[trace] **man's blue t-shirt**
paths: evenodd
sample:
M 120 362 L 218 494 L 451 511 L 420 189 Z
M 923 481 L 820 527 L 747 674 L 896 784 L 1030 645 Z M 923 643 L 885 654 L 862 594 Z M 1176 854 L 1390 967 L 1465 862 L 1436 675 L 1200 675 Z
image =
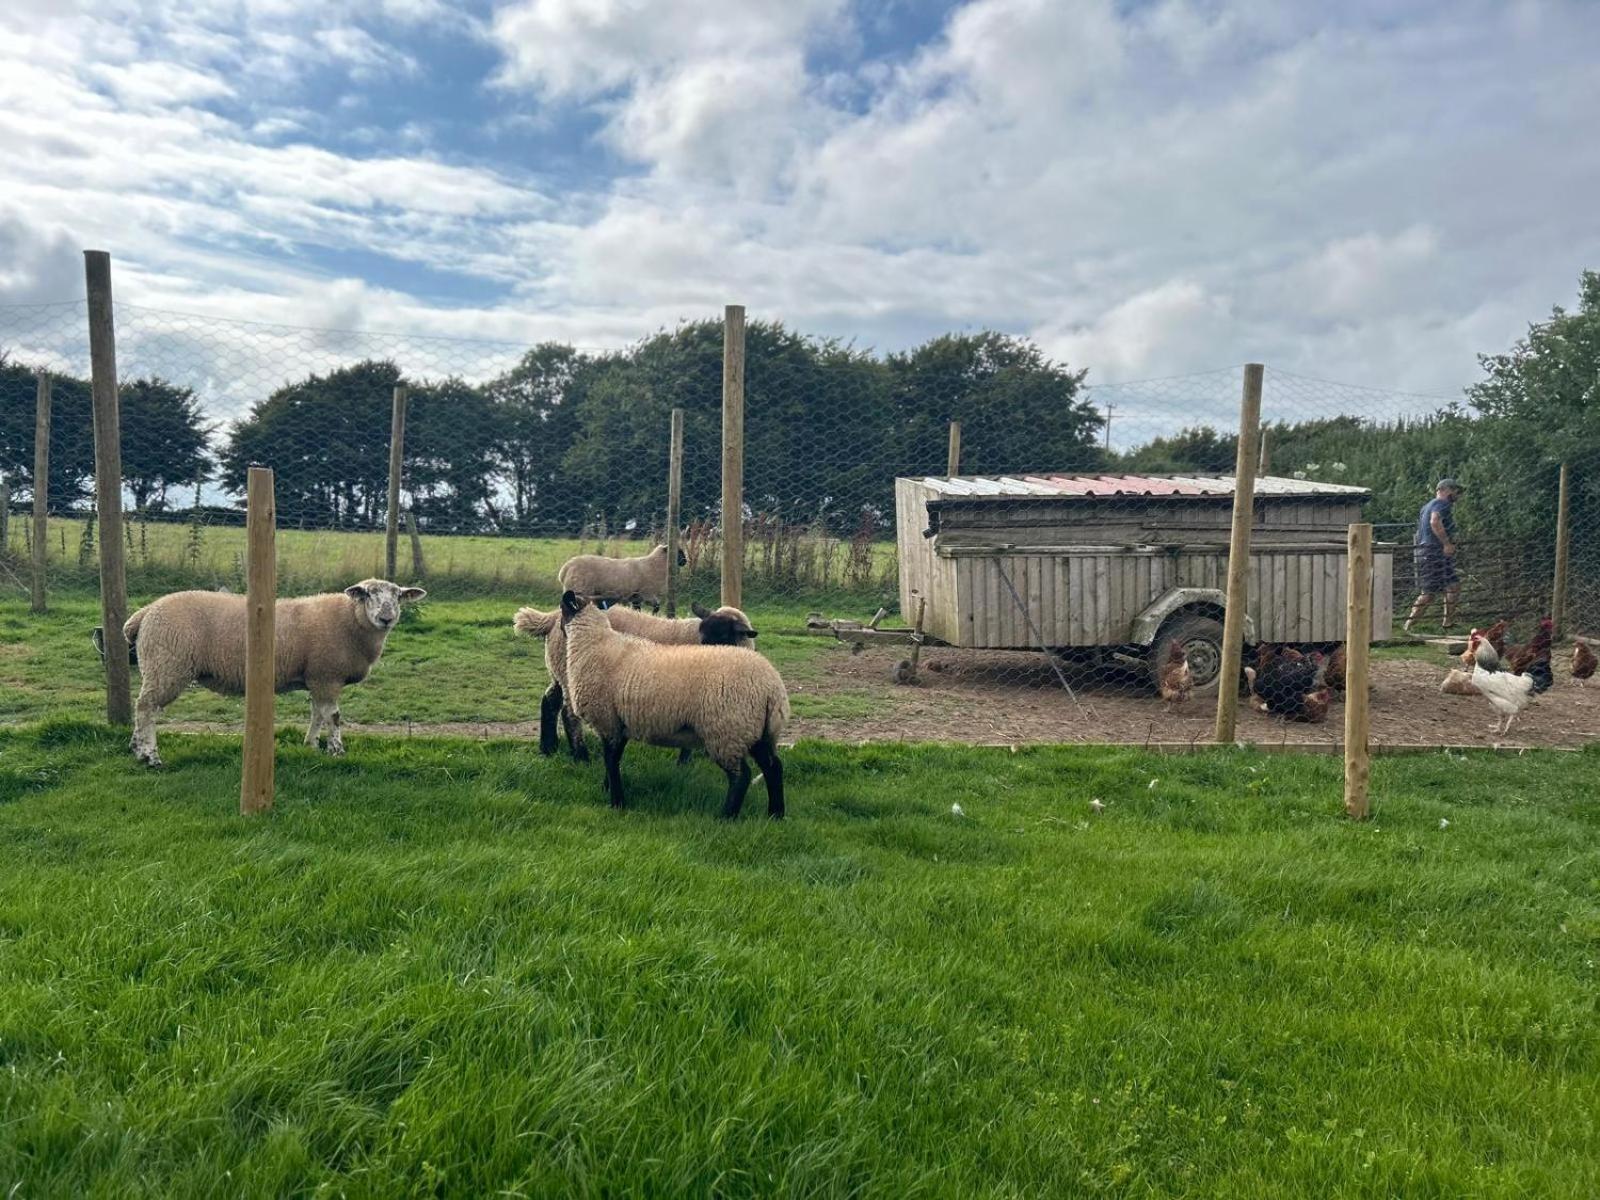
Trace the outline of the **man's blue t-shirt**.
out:
M 1435 498 L 1423 506 L 1420 512 L 1415 541 L 1417 546 L 1435 550 L 1442 550 L 1442 544 L 1430 525 L 1432 513 L 1438 512 L 1443 526 L 1449 538 L 1453 542 L 1455 538 L 1455 527 L 1453 519 L 1453 501 Z

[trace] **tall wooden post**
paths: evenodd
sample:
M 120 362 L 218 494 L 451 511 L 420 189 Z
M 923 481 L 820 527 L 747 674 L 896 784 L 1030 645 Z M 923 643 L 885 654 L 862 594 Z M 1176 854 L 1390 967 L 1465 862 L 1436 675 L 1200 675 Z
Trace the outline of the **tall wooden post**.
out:
M 107 720 L 113 725 L 130 725 L 132 720 L 129 654 L 122 629 L 127 617 L 119 411 L 110 256 L 106 251 L 85 250 L 85 259 L 91 363 L 101 601 L 107 690 Z
M 742 605 L 742 575 L 744 554 L 743 505 L 745 365 L 745 311 L 742 305 L 729 305 L 725 307 L 722 436 L 722 508 L 723 542 L 721 573 L 721 604 L 738 607 Z
M 408 389 L 402 385 L 394 387 L 393 396 L 386 522 L 385 563 L 385 578 L 392 581 L 397 575 L 397 550 L 400 516 L 399 509 L 404 446 L 404 436 Z
M 960 421 L 950 421 L 949 426 L 949 435 L 947 457 L 947 477 L 953 477 L 959 475 L 960 467 L 962 426 Z
M 1555 637 L 1560 638 L 1565 632 L 1567 603 L 1570 537 L 1570 464 L 1564 461 L 1561 465 L 1559 477 L 1558 506 L 1551 611 Z
M 1241 410 L 1236 459 L 1235 487 L 1228 564 L 1224 633 L 1214 733 L 1218 743 L 1232 743 L 1236 738 L 1238 695 L 1244 630 L 1248 611 L 1248 587 L 1261 402 L 1264 369 L 1261 364 L 1247 364 L 1244 370 Z
M 4 472 L 0 469 L 0 559 L 4 559 L 9 552 L 10 487 Z
M 47 610 L 46 575 L 49 488 L 49 457 L 52 383 L 48 375 L 42 373 L 37 376 L 33 490 L 32 591 L 31 608 L 34 613 L 42 614 Z
M 414 512 L 409 510 L 405 513 L 405 522 L 410 541 L 412 560 L 412 581 L 420 581 L 425 578 L 425 564 L 423 550 Z
M 247 815 L 272 810 L 274 800 L 275 616 L 276 584 L 274 475 L 270 468 L 251 466 L 247 475 L 247 603 L 244 736 L 240 801 L 240 814 Z
M 668 565 L 665 602 L 667 617 L 676 617 L 678 577 L 679 573 L 678 560 L 680 548 L 681 493 L 684 441 L 684 409 L 675 406 L 671 411 L 670 426 L 668 495 L 666 520 L 667 526 Z
M 1345 807 L 1347 815 L 1359 821 L 1369 816 L 1370 751 L 1369 675 L 1373 591 L 1372 524 L 1361 523 L 1349 525 L 1346 625 L 1345 757 Z
M 1260 431 L 1258 462 L 1258 472 L 1260 476 L 1270 475 L 1270 428 L 1263 427 Z

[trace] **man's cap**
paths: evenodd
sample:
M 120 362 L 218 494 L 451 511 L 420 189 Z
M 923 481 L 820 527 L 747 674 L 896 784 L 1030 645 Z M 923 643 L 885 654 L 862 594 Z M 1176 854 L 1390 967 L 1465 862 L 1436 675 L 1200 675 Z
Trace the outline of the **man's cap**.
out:
M 1464 492 L 1464 487 L 1451 477 L 1446 477 L 1439 480 L 1436 486 L 1436 491 L 1449 490 L 1453 492 Z

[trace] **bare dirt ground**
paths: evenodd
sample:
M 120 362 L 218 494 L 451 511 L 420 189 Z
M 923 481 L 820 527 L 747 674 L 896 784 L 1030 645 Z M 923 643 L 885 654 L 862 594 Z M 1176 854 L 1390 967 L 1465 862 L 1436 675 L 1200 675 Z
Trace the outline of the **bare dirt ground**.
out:
M 873 700 L 870 713 L 841 717 L 800 715 L 795 736 L 865 739 L 950 740 L 988 743 L 1073 742 L 1165 745 L 1208 742 L 1213 732 L 1214 701 L 1206 696 L 1169 709 L 1137 676 L 1066 672 L 1074 698 L 1042 655 L 944 650 L 926 654 L 918 684 L 903 687 L 890 681 L 891 670 L 904 652 L 870 648 L 853 657 L 843 648 L 823 658 L 818 680 L 800 683 L 823 691 L 857 691 Z M 1374 746 L 1486 746 L 1575 747 L 1600 739 L 1600 686 L 1580 687 L 1557 665 L 1556 685 L 1518 717 L 1509 735 L 1496 735 L 1497 715 L 1483 697 L 1439 695 L 1447 660 L 1441 654 L 1438 666 L 1426 661 L 1377 660 L 1372 667 L 1371 726 Z M 1324 724 L 1289 723 L 1240 705 L 1239 740 L 1259 744 L 1316 743 L 1334 746 L 1343 740 L 1343 705 L 1336 703 Z

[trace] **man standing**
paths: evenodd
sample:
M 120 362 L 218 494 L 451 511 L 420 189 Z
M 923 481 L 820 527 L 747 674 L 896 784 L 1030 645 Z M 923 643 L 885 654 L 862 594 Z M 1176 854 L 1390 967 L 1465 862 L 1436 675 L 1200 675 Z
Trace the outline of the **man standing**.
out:
M 1431 604 L 1437 592 L 1443 595 L 1442 629 L 1451 629 L 1460 586 L 1455 564 L 1456 546 L 1453 506 L 1464 490 L 1455 480 L 1447 477 L 1439 480 L 1434 498 L 1421 507 L 1414 542 L 1414 558 L 1420 592 L 1404 625 L 1405 632 L 1412 632 L 1413 625 Z

